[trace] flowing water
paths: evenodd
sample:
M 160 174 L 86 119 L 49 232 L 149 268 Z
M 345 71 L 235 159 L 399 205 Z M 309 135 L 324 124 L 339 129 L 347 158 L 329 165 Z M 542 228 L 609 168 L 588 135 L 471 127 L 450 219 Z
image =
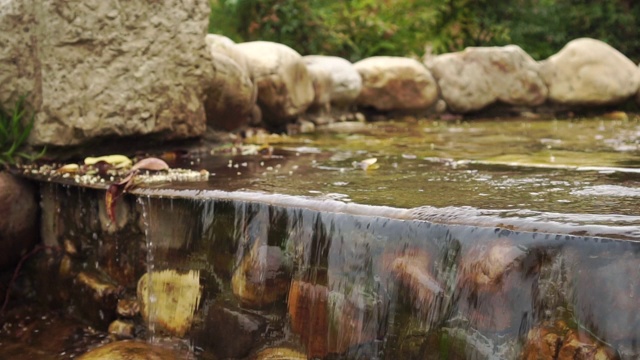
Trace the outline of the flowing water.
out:
M 64 184 L 42 184 L 44 229 L 50 230 L 44 241 L 53 246 L 73 245 L 83 256 L 74 258 L 67 278 L 94 271 L 118 286 L 118 298 L 137 296 L 142 301 L 144 322 L 139 334 L 155 342 L 172 335 L 185 339 L 199 359 L 250 358 L 266 348 L 286 348 L 310 358 L 347 359 L 396 359 L 639 358 L 640 350 L 640 124 L 637 120 L 617 121 L 594 119 L 570 121 L 480 121 L 471 123 L 397 122 L 334 126 L 315 136 L 255 138 L 259 147 L 273 146 L 275 151 L 256 155 L 220 155 L 194 154 L 171 165 L 210 170 L 210 181 L 162 184 L 138 188 L 118 203 L 116 224 L 106 220 L 102 190 L 84 189 Z M 84 307 L 69 288 L 56 296 L 71 302 L 73 314 L 104 327 L 116 317 L 108 300 Z M 69 256 L 52 254 L 54 274 Z M 62 275 L 52 276 L 57 281 L 66 281 Z

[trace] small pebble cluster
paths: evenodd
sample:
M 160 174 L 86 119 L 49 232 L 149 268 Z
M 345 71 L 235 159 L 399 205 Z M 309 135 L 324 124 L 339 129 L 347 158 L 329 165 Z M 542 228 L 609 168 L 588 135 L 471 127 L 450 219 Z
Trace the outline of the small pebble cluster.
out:
M 33 165 L 24 165 L 20 169 L 24 175 L 52 181 L 63 179 L 67 179 L 73 181 L 78 184 L 92 186 L 108 185 L 119 181 L 128 175 L 129 170 L 125 168 L 118 169 L 114 168 L 109 169 L 102 172 L 92 166 L 78 167 L 56 164 L 46 164 L 41 166 Z M 157 171 L 140 171 L 135 176 L 135 184 L 156 184 L 170 182 L 180 182 L 207 181 L 211 175 L 207 170 L 193 170 L 177 168 L 171 168 L 167 170 Z

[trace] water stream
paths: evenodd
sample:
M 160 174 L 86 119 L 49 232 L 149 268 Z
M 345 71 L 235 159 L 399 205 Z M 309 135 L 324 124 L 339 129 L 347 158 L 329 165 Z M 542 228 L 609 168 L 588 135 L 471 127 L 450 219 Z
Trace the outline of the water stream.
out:
M 69 178 L 41 183 L 44 244 L 65 251 L 51 252 L 40 267 L 46 278 L 36 282 L 53 303 L 98 328 L 106 328 L 114 318 L 134 323 L 138 318 L 116 313 L 114 301 L 132 298 L 141 304 L 141 319 L 135 335 L 157 343 L 173 338 L 183 339 L 198 359 L 260 358 L 259 353 L 275 348 L 299 353 L 301 358 L 348 359 L 497 359 L 640 358 L 640 123 L 636 120 L 527 121 L 520 120 L 447 123 L 428 121 L 392 122 L 333 126 L 313 135 L 253 137 L 257 149 L 272 148 L 254 154 L 197 152 L 178 159 L 171 166 L 208 170 L 209 181 L 142 185 L 118 201 L 116 222 L 109 221 L 104 206 L 104 189 L 79 187 Z M 99 299 L 90 297 L 92 287 L 102 294 Z
M 311 357 L 364 358 L 453 358 L 498 358 L 511 359 L 538 352 L 528 335 L 543 328 L 563 335 L 573 331 L 594 348 L 604 347 L 626 354 L 638 354 L 637 336 L 640 332 L 640 317 L 637 312 L 640 289 L 636 274 L 640 266 L 640 243 L 593 237 L 517 231 L 496 227 L 452 225 L 368 215 L 322 211 L 306 208 L 276 206 L 259 202 L 155 197 L 144 201 L 150 228 L 163 229 L 171 221 L 178 222 L 183 230 L 176 237 L 161 230 L 153 232 L 155 270 L 198 271 L 203 292 L 190 335 L 196 349 L 232 357 L 248 356 L 251 350 L 288 342 L 304 350 Z M 251 337 L 241 330 L 242 317 L 249 317 L 258 330 Z M 237 353 L 231 354 L 228 345 L 234 338 L 244 342 Z M 224 326 L 218 321 L 226 315 L 232 318 Z

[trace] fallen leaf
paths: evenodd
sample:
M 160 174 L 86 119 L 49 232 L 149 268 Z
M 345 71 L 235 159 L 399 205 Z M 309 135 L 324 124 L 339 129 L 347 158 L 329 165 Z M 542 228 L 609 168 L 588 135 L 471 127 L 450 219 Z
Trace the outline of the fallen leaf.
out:
M 106 211 L 109 218 L 114 224 L 116 220 L 116 210 L 115 212 L 117 198 L 121 196 L 124 191 L 124 187 L 121 183 L 117 183 L 109 186 L 106 192 L 105 197 L 105 201 Z
M 169 168 L 168 164 L 164 161 L 158 158 L 153 157 L 149 157 L 139 161 L 132 167 L 130 171 L 133 172 L 139 170 L 149 170 L 153 171 L 168 170 Z

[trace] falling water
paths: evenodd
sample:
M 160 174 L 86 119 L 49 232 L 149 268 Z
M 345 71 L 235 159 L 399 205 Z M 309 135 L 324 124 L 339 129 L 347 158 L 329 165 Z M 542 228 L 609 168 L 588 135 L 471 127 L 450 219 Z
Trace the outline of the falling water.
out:
M 637 336 L 640 332 L 640 319 L 627 298 L 640 296 L 640 289 L 634 277 L 640 265 L 638 243 L 597 237 L 562 235 L 546 231 L 541 223 L 537 232 L 515 231 L 502 228 L 444 224 L 359 214 L 329 212 L 297 207 L 275 206 L 260 202 L 207 199 L 146 199 L 143 208 L 153 205 L 156 216 L 145 215 L 149 228 L 159 227 L 169 216 L 187 231 L 162 247 L 155 246 L 164 268 L 199 271 L 203 295 L 199 307 L 193 308 L 194 316 L 189 334 L 196 347 L 223 357 L 244 357 L 257 350 L 285 342 L 305 351 L 309 357 L 372 358 L 499 358 L 510 359 L 540 350 L 535 335 L 541 331 L 555 333 L 566 342 L 575 333 L 592 348 L 621 353 L 638 354 Z M 251 322 L 254 332 L 242 328 L 243 322 Z M 221 332 L 218 322 L 226 319 L 226 328 Z M 371 214 L 381 211 L 371 207 Z

